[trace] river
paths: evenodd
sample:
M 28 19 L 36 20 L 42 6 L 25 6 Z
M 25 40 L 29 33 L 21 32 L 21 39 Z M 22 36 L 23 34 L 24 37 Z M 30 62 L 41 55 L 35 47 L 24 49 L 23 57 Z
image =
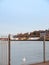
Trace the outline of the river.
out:
M 13 65 L 22 65 L 24 63 L 23 59 L 25 58 L 25 64 L 29 64 L 34 63 L 43 62 L 43 41 L 11 41 L 10 48 L 11 46 L 10 50 L 11 48 L 10 52 L 11 50 L 10 57 L 11 55 L 10 59 L 11 58 L 10 64 Z M 0 65 L 8 65 L 8 42 L 6 41 L 0 41 Z M 45 44 L 46 47 L 45 48 L 46 51 L 45 52 L 46 54 L 45 55 L 46 61 L 49 60 L 49 41 L 46 41 Z

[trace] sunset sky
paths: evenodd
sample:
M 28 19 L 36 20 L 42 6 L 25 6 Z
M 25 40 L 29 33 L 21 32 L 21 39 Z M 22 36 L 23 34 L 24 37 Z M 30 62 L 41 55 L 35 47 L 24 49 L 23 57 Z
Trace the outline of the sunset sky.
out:
M 0 0 L 0 35 L 1 35 L 5 34 L 3 35 L 11 33 L 12 34 L 14 34 L 24 32 L 22 33 L 26 32 L 30 32 L 35 30 L 39 30 L 42 29 L 40 30 L 45 29 L 49 29 L 49 0 Z

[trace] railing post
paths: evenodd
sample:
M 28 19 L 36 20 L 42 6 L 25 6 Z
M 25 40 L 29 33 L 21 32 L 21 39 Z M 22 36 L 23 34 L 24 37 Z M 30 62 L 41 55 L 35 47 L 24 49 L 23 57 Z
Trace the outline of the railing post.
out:
M 43 60 L 45 64 L 45 34 L 44 36 L 43 47 Z
M 10 33 L 8 36 L 8 65 L 10 65 Z

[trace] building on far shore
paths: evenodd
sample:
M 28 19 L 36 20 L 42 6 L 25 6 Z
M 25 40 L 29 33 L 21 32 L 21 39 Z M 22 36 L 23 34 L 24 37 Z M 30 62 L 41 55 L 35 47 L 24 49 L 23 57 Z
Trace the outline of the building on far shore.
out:
M 38 30 L 40 31 L 35 31 L 28 33 L 21 34 L 23 33 L 21 33 L 13 36 L 13 38 L 15 38 L 19 40 L 43 40 L 43 37 L 45 34 L 46 40 L 49 40 L 49 30 Z
M 0 40 L 8 40 L 8 36 L 0 36 Z
M 45 36 L 45 40 L 49 41 L 49 30 L 38 30 L 40 31 L 35 31 L 28 33 L 22 33 L 14 35 L 10 35 L 10 39 L 13 40 L 44 40 L 44 36 Z M 1 35 L 0 40 L 8 40 L 8 36 L 2 36 Z
M 14 38 L 18 38 L 18 40 L 27 40 L 29 35 L 27 34 L 29 33 L 25 33 L 23 34 L 21 33 L 13 36 Z
M 40 40 L 44 40 L 44 36 L 45 36 L 45 40 L 49 40 L 49 30 L 44 30 L 46 31 L 41 31 L 40 34 Z
M 39 37 L 29 37 L 28 40 L 39 40 L 41 38 Z

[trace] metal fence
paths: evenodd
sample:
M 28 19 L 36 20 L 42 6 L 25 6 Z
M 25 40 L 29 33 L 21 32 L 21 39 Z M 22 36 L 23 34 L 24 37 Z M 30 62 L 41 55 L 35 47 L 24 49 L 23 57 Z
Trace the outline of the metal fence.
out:
M 11 41 L 10 38 L 10 34 L 8 37 L 8 41 L 0 40 L 0 65 L 15 65 L 13 64 L 17 65 L 28 64 L 42 62 L 49 61 L 49 41 L 44 42 L 46 41 L 26 41 L 28 40 L 24 41 Z
M 7 41 L 1 41 L 0 39 L 0 65 L 8 65 L 8 45 Z

